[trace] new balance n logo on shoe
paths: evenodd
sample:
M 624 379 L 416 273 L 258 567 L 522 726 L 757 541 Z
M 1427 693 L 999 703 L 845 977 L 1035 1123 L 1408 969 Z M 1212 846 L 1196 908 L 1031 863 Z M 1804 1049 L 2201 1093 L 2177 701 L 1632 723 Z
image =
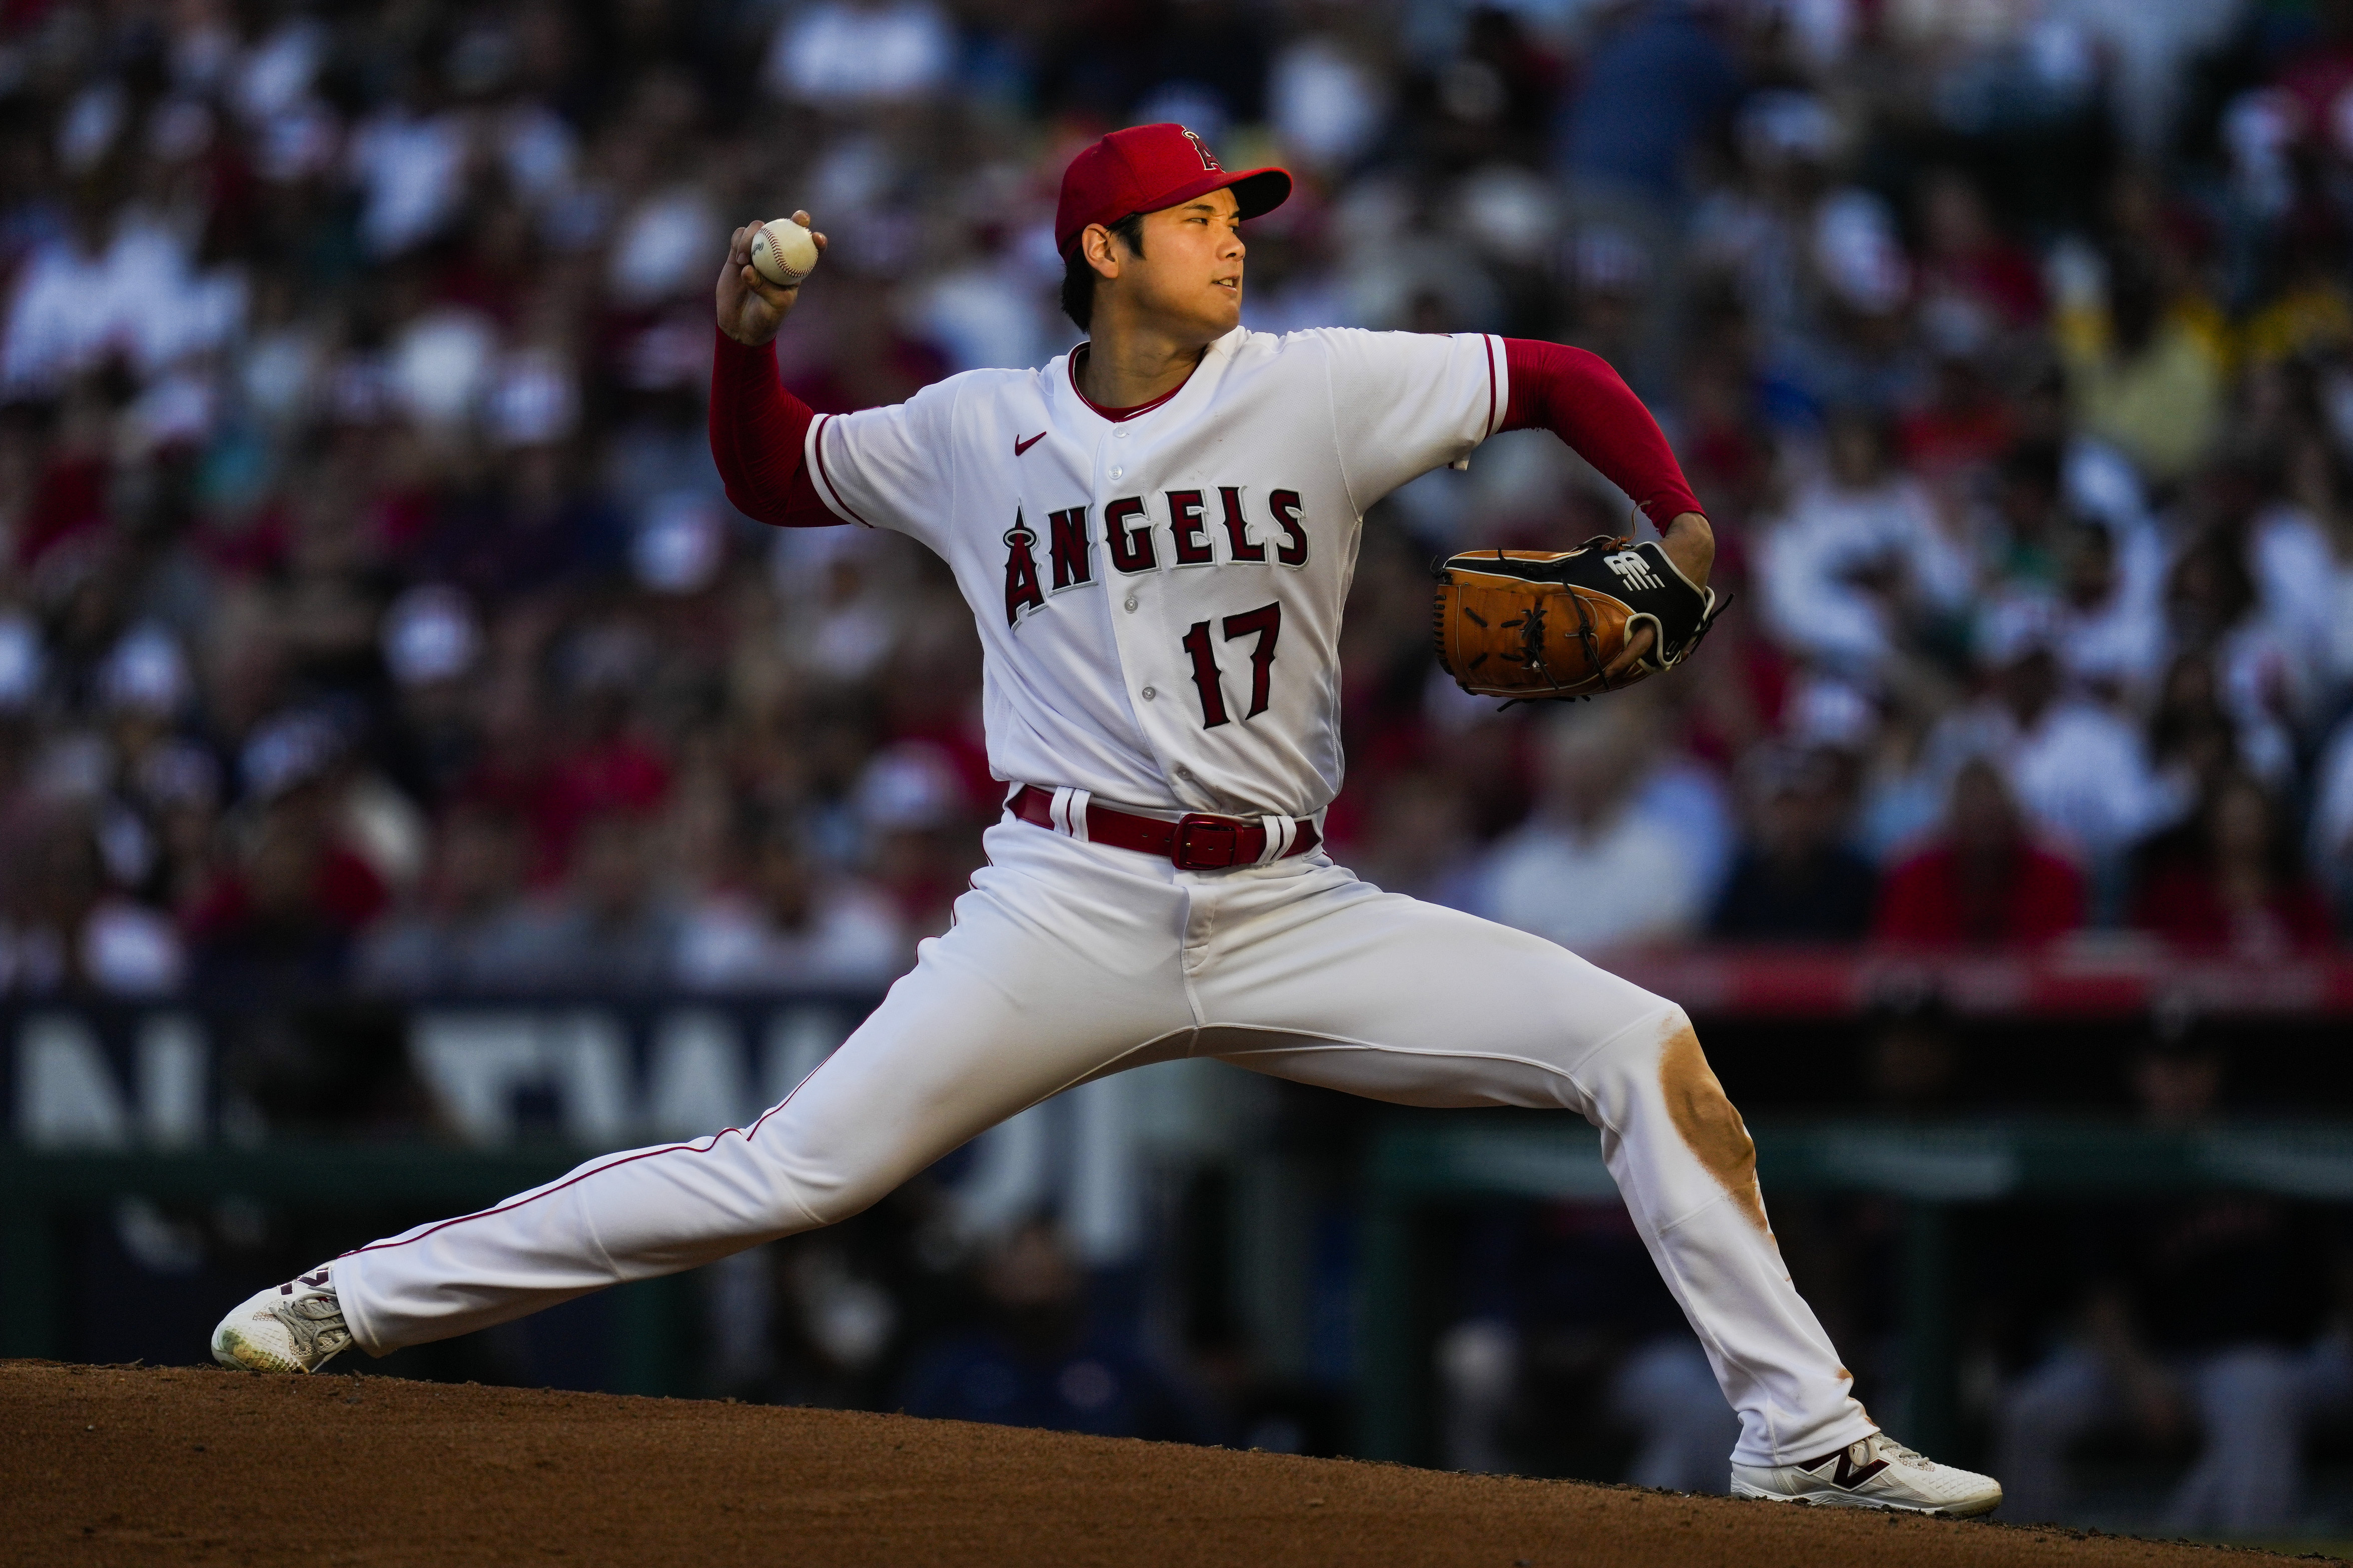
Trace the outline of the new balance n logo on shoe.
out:
M 1889 1468 L 1889 1462 L 1883 1458 L 1859 1467 L 1854 1464 L 1855 1454 L 1865 1447 L 1862 1443 L 1841 1449 L 1834 1455 L 1803 1464 L 1800 1468 L 1819 1474 L 1834 1461 L 1835 1468 L 1825 1479 L 1839 1489 L 1851 1490 Z
M 1638 551 L 1627 550 L 1605 557 L 1604 562 L 1630 588 L 1655 590 L 1663 588 L 1663 583 L 1650 568 L 1648 563 Z

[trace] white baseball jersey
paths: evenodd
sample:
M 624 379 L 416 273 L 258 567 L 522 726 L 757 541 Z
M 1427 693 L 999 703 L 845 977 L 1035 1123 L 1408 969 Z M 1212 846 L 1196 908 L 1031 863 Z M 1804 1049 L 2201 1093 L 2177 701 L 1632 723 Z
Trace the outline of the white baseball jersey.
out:
M 1238 328 L 1212 344 L 1192 376 L 1164 402 L 1116 420 L 1078 393 L 1068 354 L 1038 370 L 967 372 L 929 387 L 902 405 L 813 421 L 806 458 L 819 496 L 845 521 L 906 532 L 945 559 L 975 611 L 986 653 L 985 721 L 991 767 L 999 779 L 1087 790 L 1102 800 L 1176 810 L 1311 816 L 1332 800 L 1343 780 L 1337 643 L 1366 509 L 1402 483 L 1464 455 L 1499 427 L 1509 400 L 1503 342 L 1495 337 L 1321 330 L 1279 336 Z

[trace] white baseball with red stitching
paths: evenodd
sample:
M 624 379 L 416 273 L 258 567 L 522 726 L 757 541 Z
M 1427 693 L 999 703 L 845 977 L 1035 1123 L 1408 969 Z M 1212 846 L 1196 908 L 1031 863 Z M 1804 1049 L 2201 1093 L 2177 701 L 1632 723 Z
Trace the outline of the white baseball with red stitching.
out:
M 751 244 L 750 261 L 755 271 L 768 281 L 781 287 L 796 287 L 813 271 L 819 257 L 811 231 L 790 218 L 778 218 L 764 224 Z

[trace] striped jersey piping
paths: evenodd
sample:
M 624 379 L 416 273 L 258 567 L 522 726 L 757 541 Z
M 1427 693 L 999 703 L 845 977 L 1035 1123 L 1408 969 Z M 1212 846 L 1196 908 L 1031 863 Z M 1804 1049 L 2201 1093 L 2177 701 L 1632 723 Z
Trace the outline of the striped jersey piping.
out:
M 1495 338 L 1491 334 L 1482 334 L 1482 344 L 1485 349 L 1490 384 L 1490 406 L 1485 427 L 1486 435 L 1493 436 L 1495 432 L 1499 416 L 1497 407 L 1498 395 L 1495 363 Z
M 848 505 L 830 479 L 823 451 L 822 433 L 827 422 L 839 416 L 829 414 L 821 416 L 811 427 L 808 440 L 810 452 L 814 456 L 817 477 L 823 490 L 823 498 L 832 509 L 849 520 L 865 527 L 872 526 Z

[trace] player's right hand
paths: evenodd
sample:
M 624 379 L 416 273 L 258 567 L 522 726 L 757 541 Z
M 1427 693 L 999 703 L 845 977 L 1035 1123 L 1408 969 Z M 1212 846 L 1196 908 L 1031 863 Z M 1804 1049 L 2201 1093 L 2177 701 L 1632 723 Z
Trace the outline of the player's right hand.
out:
M 780 287 L 761 277 L 750 263 L 751 243 L 764 224 L 757 222 L 734 229 L 716 286 L 716 321 L 721 331 L 740 342 L 755 346 L 772 341 L 797 300 L 800 286 Z M 812 231 L 814 242 L 821 256 L 828 242 L 824 233 Z M 807 211 L 796 211 L 791 216 L 805 226 L 813 226 Z

